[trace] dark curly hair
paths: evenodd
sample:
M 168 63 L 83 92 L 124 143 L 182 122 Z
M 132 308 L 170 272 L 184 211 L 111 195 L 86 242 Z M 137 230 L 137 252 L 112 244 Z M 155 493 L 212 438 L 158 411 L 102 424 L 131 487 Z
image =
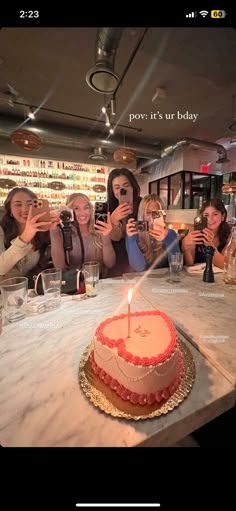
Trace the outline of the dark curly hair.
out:
M 125 177 L 129 180 L 131 185 L 133 189 L 133 195 L 134 213 L 135 218 L 137 215 L 138 207 L 141 200 L 140 195 L 140 188 L 138 183 L 133 173 L 129 169 L 125 168 L 114 168 L 110 173 L 108 178 L 107 187 L 107 199 L 109 206 L 109 211 L 112 213 L 119 205 L 119 203 L 115 196 L 113 192 L 112 185 L 114 178 L 121 176 Z
M 200 210 L 200 214 L 202 215 L 204 213 L 205 209 L 209 207 L 213 207 L 224 215 L 223 218 L 222 222 L 218 228 L 218 232 L 217 232 L 219 239 L 219 243 L 222 250 L 224 250 L 223 249 L 227 243 L 231 230 L 230 226 L 229 225 L 226 221 L 227 215 L 227 211 L 224 204 L 221 199 L 217 198 L 213 198 L 211 199 L 210 199 L 205 202 Z
M 1 226 L 4 232 L 4 240 L 5 248 L 8 249 L 11 245 L 11 241 L 19 235 L 18 228 L 15 218 L 11 214 L 11 202 L 15 195 L 19 192 L 23 192 L 27 194 L 31 199 L 37 199 L 37 195 L 26 187 L 14 187 L 9 193 L 5 201 L 4 205 L 6 211 L 0 223 Z M 48 232 L 38 232 L 35 236 L 33 242 L 35 249 L 40 251 L 40 256 L 43 255 L 49 243 L 50 238 Z

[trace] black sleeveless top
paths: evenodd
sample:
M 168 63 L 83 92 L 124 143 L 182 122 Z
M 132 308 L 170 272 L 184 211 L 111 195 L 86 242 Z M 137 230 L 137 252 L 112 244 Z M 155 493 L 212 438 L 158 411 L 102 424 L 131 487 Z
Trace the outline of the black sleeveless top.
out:
M 203 244 L 199 244 L 201 245 L 196 245 L 195 253 L 194 264 L 207 262 L 206 261 L 205 254 L 205 245 Z M 217 250 L 221 253 L 224 248 L 226 244 L 227 243 L 222 243 L 218 246 Z

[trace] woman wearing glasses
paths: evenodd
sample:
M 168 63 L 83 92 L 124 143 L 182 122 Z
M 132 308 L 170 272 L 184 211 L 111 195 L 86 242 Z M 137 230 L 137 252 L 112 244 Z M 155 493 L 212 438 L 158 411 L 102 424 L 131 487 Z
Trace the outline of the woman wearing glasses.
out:
M 169 267 L 168 258 L 168 254 L 180 252 L 178 239 L 175 231 L 166 228 L 165 221 L 165 216 L 164 205 L 160 197 L 155 194 L 151 194 L 145 196 L 140 203 L 138 211 L 138 222 L 133 218 L 129 219 L 126 228 L 126 247 L 130 266 L 136 271 L 143 271 L 152 265 L 155 268 Z

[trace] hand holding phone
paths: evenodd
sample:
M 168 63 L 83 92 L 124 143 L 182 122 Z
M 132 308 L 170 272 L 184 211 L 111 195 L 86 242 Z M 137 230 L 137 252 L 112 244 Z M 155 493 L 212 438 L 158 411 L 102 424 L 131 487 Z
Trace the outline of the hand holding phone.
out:
M 149 223 L 151 229 L 155 229 L 155 225 L 158 225 L 162 227 L 165 227 L 165 223 L 164 218 L 162 212 L 157 211 L 153 211 L 152 214 L 152 218 L 150 222 Z
M 51 220 L 50 209 L 48 200 L 42 199 L 33 199 L 32 209 L 32 213 L 31 218 L 33 218 L 38 215 L 41 214 L 43 215 L 40 218 L 40 222 L 51 222 Z
M 125 203 L 129 204 L 130 208 L 130 214 L 133 210 L 133 189 L 130 185 L 129 187 L 120 189 L 119 198 L 119 204 L 125 204 Z
M 29 209 L 28 216 L 26 220 L 26 222 L 24 230 L 20 236 L 19 235 L 19 239 L 25 243 L 30 243 L 34 237 L 37 233 L 38 232 L 43 232 L 47 231 L 51 229 L 52 223 L 50 216 L 50 212 L 48 217 L 50 221 L 43 221 L 41 220 L 45 213 L 45 211 L 40 211 L 42 212 L 37 211 L 37 215 L 34 210 L 39 208 L 34 208 L 32 204 Z M 34 217 L 33 215 L 34 212 Z

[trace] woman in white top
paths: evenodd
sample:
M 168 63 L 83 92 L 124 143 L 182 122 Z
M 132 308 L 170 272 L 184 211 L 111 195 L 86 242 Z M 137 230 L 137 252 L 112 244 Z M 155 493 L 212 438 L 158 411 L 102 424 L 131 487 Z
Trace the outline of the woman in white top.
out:
M 24 187 L 20 188 L 16 187 L 10 191 L 4 205 L 6 211 L 0 223 L 0 280 L 13 276 L 27 276 L 28 272 L 34 269 L 36 274 L 47 266 L 48 260 L 46 253 L 50 243 L 50 238 L 48 230 L 53 226 L 52 222 L 42 222 L 40 219 L 44 213 L 40 213 L 32 218 L 32 200 L 38 197 L 30 190 Z
M 107 223 L 99 220 L 94 224 L 94 214 L 93 207 L 87 196 L 81 193 L 73 193 L 68 199 L 67 203 L 69 208 L 73 209 L 74 213 L 74 220 L 71 224 L 72 250 L 67 253 L 64 251 L 63 232 L 60 227 L 50 231 L 51 241 L 51 246 L 52 258 L 54 266 L 63 269 L 81 268 L 82 262 L 95 261 L 100 262 L 100 276 L 104 278 L 107 274 L 107 268 L 113 267 L 116 259 L 114 250 L 111 241 L 111 236 L 112 226 L 110 216 L 108 212 Z

